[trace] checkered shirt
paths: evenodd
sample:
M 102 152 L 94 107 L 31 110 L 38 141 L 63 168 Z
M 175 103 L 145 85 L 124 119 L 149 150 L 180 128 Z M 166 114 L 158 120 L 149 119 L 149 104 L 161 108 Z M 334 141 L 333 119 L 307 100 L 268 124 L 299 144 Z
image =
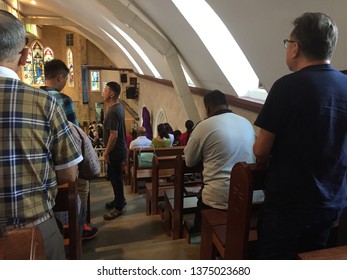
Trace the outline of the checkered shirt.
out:
M 79 126 L 76 115 L 73 103 L 71 98 L 68 96 L 60 92 L 56 89 L 52 87 L 46 86 L 41 86 L 40 88 L 46 91 L 50 94 L 54 96 L 57 100 L 64 110 L 65 113 L 68 120 L 78 126 Z
M 67 168 L 80 162 L 82 158 L 75 143 L 65 115 L 61 107 L 55 98 L 43 91 L 29 86 L 19 80 L 0 77 L 0 199 L 0 225 L 15 226 L 23 226 L 36 220 L 51 212 L 54 204 L 57 187 L 55 170 Z

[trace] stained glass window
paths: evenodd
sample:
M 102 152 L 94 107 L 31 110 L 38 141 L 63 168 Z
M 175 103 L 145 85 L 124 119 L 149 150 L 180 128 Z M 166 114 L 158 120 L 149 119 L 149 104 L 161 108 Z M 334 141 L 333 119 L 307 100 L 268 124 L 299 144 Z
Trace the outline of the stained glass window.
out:
M 100 71 L 94 70 L 92 70 L 90 71 L 91 75 L 91 91 L 100 91 Z
M 33 55 L 33 83 L 36 84 L 44 84 L 44 73 L 43 69 L 44 61 L 43 48 L 41 44 L 37 41 L 35 41 L 32 47 Z
M 44 49 L 42 45 L 39 41 L 35 40 L 29 48 L 29 54 L 25 65 L 23 68 L 23 81 L 28 84 L 32 84 L 41 85 L 45 83 L 44 72 L 44 63 L 53 59 L 54 58 L 54 54 L 52 49 L 48 47 Z
M 69 78 L 67 83 L 69 87 L 74 87 L 74 79 L 73 62 L 73 56 L 72 52 L 70 48 L 68 48 L 67 53 L 67 57 L 68 67 L 70 72 L 69 73 Z
M 29 48 L 28 55 L 26 63 L 23 68 L 23 82 L 29 84 L 33 84 L 33 63 L 32 52 L 30 48 Z
M 54 57 L 53 52 L 48 46 L 46 49 L 45 47 L 44 54 L 44 62 L 51 61 Z

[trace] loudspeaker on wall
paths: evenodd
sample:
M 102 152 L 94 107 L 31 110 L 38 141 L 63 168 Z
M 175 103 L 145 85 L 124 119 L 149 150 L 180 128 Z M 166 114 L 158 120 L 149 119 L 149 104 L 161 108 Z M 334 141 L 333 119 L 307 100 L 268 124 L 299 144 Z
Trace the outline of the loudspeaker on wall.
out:
M 121 74 L 120 77 L 121 83 L 127 83 L 127 74 Z
M 137 88 L 133 86 L 130 86 L 126 88 L 126 98 L 129 99 L 134 99 L 138 98 L 138 95 Z

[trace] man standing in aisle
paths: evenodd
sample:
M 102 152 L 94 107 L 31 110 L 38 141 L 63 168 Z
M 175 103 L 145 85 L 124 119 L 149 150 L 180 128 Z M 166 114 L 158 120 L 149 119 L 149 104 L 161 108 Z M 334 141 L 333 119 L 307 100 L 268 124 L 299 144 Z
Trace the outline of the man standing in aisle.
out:
M 108 110 L 104 122 L 104 141 L 105 145 L 104 158 L 107 163 L 107 174 L 113 188 L 114 198 L 112 201 L 106 203 L 106 208 L 111 211 L 103 216 L 105 220 L 111 220 L 121 215 L 124 207 L 127 204 L 124 196 L 123 179 L 123 162 L 126 158 L 127 151 L 126 146 L 125 112 L 123 107 L 119 100 L 120 92 L 120 85 L 115 82 L 108 82 L 102 94 L 104 100 L 108 107 Z
M 67 95 L 61 92 L 64 88 L 67 82 L 69 75 L 69 70 L 63 61 L 58 59 L 54 59 L 49 61 L 44 64 L 45 82 L 45 86 L 39 87 L 55 97 L 64 110 L 65 113 L 68 120 L 78 126 L 79 125 L 77 119 L 73 103 L 71 98 Z
M 79 153 L 69 125 L 63 110 L 56 99 L 42 90 L 31 87 L 20 81 L 17 72 L 21 66 L 25 65 L 29 50 L 25 46 L 26 39 L 24 26 L 16 17 L 4 10 L 0 10 L 0 142 L 0 236 L 6 235 L 8 231 L 23 227 L 38 227 L 43 234 L 46 259 L 65 259 L 65 254 L 63 237 L 60 232 L 53 214 L 53 210 L 58 184 L 73 182 L 77 179 L 77 164 L 84 159 Z
M 63 61 L 59 59 L 54 59 L 49 61 L 44 64 L 45 82 L 45 86 L 41 86 L 40 88 L 46 91 L 50 94 L 54 96 L 62 107 L 68 120 L 69 121 L 77 126 L 79 126 L 74 107 L 72 100 L 69 96 L 61 92 L 66 85 L 69 75 L 69 69 Z M 82 240 L 93 239 L 99 233 L 97 228 L 86 223 L 86 215 L 88 204 L 88 195 L 90 190 L 89 185 L 89 181 L 79 178 L 78 183 L 78 193 L 82 203 L 83 210 L 79 209 L 79 213 L 81 214 L 81 222 L 83 219 L 84 223 L 81 225 L 82 229 Z
M 329 16 L 322 13 L 306 13 L 294 20 L 294 27 L 288 39 L 283 40 L 286 51 L 286 62 L 290 70 L 294 72 L 281 78 L 275 82 L 255 123 L 260 129 L 253 149 L 258 161 L 269 164 L 269 169 L 263 213 L 259 225 L 259 259 L 296 259 L 298 252 L 310 251 L 325 248 L 330 231 L 337 221 L 342 210 L 347 204 L 347 76 L 333 68 L 330 63 L 337 41 L 338 30 L 334 22 Z

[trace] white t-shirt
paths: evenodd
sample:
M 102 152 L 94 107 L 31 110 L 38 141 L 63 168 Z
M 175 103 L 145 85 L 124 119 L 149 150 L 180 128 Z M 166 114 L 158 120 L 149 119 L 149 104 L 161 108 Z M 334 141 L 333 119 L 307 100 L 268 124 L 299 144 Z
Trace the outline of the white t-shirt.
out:
M 146 136 L 138 136 L 135 140 L 131 141 L 130 146 L 129 144 L 129 149 L 138 148 L 150 147 L 152 142 L 153 141 L 149 140 Z
M 194 166 L 203 161 L 203 173 L 204 187 L 202 193 L 202 197 L 203 203 L 217 209 L 227 209 L 228 205 L 230 178 L 230 172 L 235 163 L 242 161 L 249 163 L 255 162 L 255 158 L 253 152 L 253 146 L 255 139 L 255 132 L 250 122 L 245 118 L 230 112 L 213 116 L 198 123 L 190 136 L 188 143 L 184 150 L 186 164 L 189 166 Z

